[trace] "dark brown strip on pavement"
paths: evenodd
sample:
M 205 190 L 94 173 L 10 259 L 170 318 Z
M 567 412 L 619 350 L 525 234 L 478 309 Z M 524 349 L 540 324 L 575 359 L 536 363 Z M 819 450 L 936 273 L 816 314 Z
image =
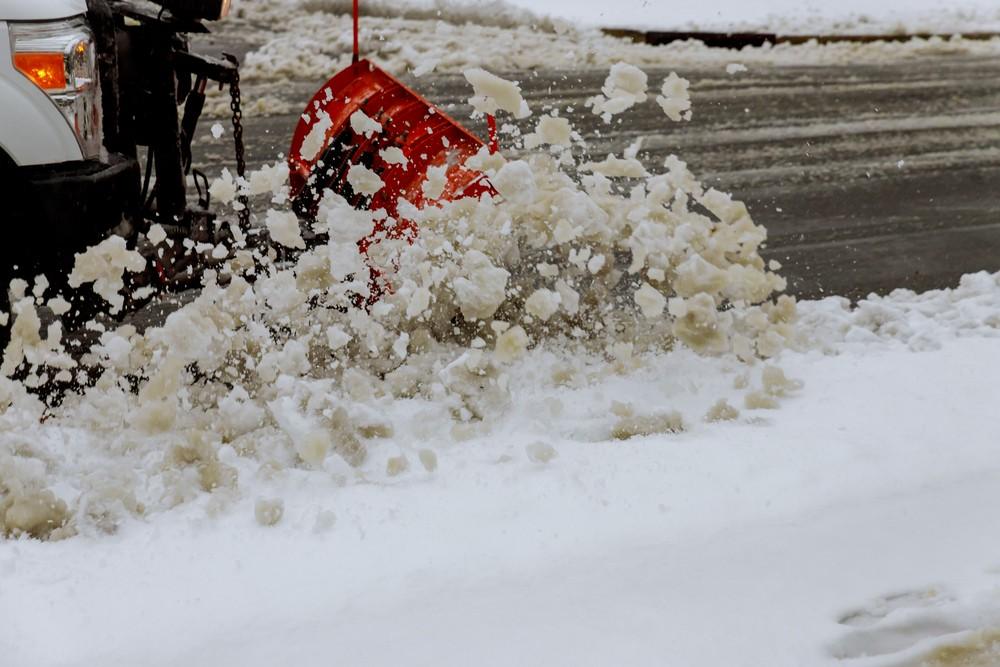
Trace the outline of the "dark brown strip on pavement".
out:
M 775 33 L 753 32 L 711 32 L 697 31 L 693 32 L 647 31 L 624 29 L 602 29 L 603 34 L 628 39 L 635 42 L 656 45 L 666 44 L 677 41 L 694 40 L 703 42 L 706 46 L 713 47 L 738 49 L 748 46 L 761 46 L 765 44 L 786 44 L 854 42 L 866 43 L 875 42 L 904 42 L 913 39 L 929 39 L 935 37 L 947 40 L 956 37 L 978 40 L 987 40 L 1000 37 L 1000 33 L 994 32 L 951 33 L 918 33 L 817 35 L 784 35 Z

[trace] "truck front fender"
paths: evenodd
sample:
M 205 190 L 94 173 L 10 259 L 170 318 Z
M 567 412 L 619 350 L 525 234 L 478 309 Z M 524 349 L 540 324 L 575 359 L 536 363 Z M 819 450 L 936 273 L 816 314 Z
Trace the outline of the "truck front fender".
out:
M 0 125 L 0 147 L 19 166 L 50 164 L 82 160 L 83 156 L 77 139 L 65 118 L 48 96 L 14 68 L 10 47 L 11 42 L 7 22 L 0 22 Z

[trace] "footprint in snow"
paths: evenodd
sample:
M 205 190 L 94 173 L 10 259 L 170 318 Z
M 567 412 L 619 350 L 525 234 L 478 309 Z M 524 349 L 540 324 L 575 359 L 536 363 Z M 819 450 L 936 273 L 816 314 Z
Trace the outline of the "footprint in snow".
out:
M 964 602 L 951 595 L 932 588 L 901 592 L 881 597 L 862 607 L 848 611 L 837 620 L 844 632 L 828 647 L 831 656 L 849 663 L 874 667 L 981 667 L 1000 665 L 1000 593 L 992 591 L 971 602 Z
M 922 590 L 906 591 L 885 596 L 876 599 L 866 606 L 847 612 L 837 621 L 842 625 L 854 627 L 869 627 L 876 624 L 884 619 L 893 612 L 900 609 L 931 606 L 950 599 L 943 596 L 934 587 Z

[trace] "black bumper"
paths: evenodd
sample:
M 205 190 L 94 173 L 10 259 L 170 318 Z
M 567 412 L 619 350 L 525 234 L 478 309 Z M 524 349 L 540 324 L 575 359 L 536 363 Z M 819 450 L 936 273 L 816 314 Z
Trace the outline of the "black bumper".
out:
M 4 253 L 7 259 L 32 258 L 55 251 L 78 251 L 100 240 L 104 235 L 136 211 L 140 177 L 138 165 L 134 159 L 113 155 L 107 162 L 85 161 L 36 166 L 17 167 L 7 185 L 13 185 L 3 215 Z

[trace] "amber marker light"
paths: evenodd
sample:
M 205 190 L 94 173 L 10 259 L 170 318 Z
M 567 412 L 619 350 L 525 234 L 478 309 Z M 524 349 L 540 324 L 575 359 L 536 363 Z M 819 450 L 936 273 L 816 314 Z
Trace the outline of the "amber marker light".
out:
M 14 54 L 14 66 L 43 90 L 65 90 L 67 85 L 64 55 L 61 53 L 27 52 Z

